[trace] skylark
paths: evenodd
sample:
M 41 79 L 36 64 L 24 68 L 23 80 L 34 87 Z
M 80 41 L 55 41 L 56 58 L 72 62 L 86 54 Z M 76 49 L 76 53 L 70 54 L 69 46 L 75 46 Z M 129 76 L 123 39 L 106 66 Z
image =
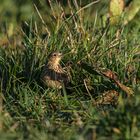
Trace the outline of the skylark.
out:
M 46 63 L 41 74 L 41 80 L 43 81 L 44 85 L 45 85 L 51 88 L 56 89 L 60 89 L 64 86 L 62 85 L 66 86 L 67 86 L 67 85 L 69 82 L 69 77 L 68 75 L 61 66 L 60 63 L 60 61 L 62 57 L 62 53 L 58 52 L 53 52 L 49 55 L 47 65 Z

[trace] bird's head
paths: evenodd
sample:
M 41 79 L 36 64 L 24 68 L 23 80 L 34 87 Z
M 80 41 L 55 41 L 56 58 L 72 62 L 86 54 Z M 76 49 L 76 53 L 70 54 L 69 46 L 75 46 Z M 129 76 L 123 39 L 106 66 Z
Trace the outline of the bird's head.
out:
M 62 57 L 62 53 L 58 52 L 54 52 L 50 53 L 50 55 L 48 57 L 48 63 L 55 66 L 56 65 L 58 65 Z

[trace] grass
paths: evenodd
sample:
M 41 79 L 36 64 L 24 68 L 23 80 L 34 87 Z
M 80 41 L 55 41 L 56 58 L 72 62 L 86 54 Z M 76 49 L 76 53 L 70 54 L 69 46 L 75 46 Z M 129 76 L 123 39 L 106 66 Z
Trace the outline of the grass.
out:
M 30 20 L 21 25 L 16 24 L 16 27 L 12 30 L 9 24 L 6 21 L 6 26 L 1 26 L 2 33 L 0 34 L 2 38 L 0 45 L 0 71 L 1 85 L 0 92 L 1 98 L 0 129 L 0 139 L 29 139 L 33 140 L 37 139 L 42 140 L 50 139 L 54 140 L 61 139 L 79 139 L 97 139 L 101 140 L 112 139 L 118 140 L 123 139 L 139 139 L 140 137 L 139 130 L 140 132 L 140 111 L 139 107 L 140 103 L 140 84 L 139 80 L 140 72 L 139 57 L 140 47 L 139 34 L 140 26 L 138 22 L 138 17 L 126 26 L 121 24 L 112 26 L 108 24 L 102 26 L 102 18 L 99 16 L 103 14 L 102 10 L 99 12 L 98 8 L 93 13 L 89 6 L 89 8 L 69 18 L 62 17 L 54 11 L 63 8 L 56 5 L 55 8 L 50 10 L 48 20 L 44 12 L 48 10 L 43 7 L 41 10 L 36 11 L 36 16 L 39 15 L 42 17 L 36 19 L 34 14 Z M 72 88 L 70 93 L 63 90 L 60 96 L 56 91 L 47 88 L 42 85 L 40 81 L 40 73 L 49 53 L 55 50 L 58 50 L 65 54 L 65 56 L 62 61 L 63 67 L 68 61 L 72 61 L 73 65 L 71 69 L 71 76 Z M 104 77 L 92 74 L 79 67 L 77 64 L 81 60 L 93 66 L 99 66 L 103 68 L 107 68 L 117 73 L 121 82 L 134 90 L 134 96 L 127 97 L 126 94 L 111 81 Z M 120 93 L 119 102 L 116 107 L 107 107 L 98 108 L 93 105 L 94 94 L 99 94 L 110 89 L 115 89 Z M 75 5 L 70 12 L 77 12 Z M 116 35 L 120 29 L 119 37 Z M 108 6 L 103 3 L 104 7 Z

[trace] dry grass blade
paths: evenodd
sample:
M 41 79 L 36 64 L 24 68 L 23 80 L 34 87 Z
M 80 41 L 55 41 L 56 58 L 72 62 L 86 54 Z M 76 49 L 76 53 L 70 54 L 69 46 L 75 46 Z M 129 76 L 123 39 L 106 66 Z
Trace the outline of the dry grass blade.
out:
M 127 92 L 128 97 L 129 96 L 134 94 L 134 92 L 131 88 L 124 85 L 120 82 L 118 76 L 110 70 L 107 70 L 102 72 L 105 77 L 109 78 L 109 79 L 114 81 L 117 86 L 121 88 L 121 90 L 123 90 L 126 94 Z
M 36 5 L 34 3 L 34 6 L 40 19 L 41 19 L 42 23 L 45 27 L 45 29 L 47 32 L 50 37 L 50 32 L 46 26 L 46 24 L 44 20 L 43 19 L 43 18 L 40 13 Z
M 134 91 L 129 87 L 126 86 L 122 84 L 118 81 L 116 83 L 118 86 L 119 87 L 126 93 L 127 93 L 128 96 L 133 95 L 134 95 Z
M 119 93 L 117 91 L 113 90 L 109 90 L 107 91 L 103 92 L 105 93 L 101 93 L 103 94 L 98 97 L 97 98 L 95 103 L 97 104 L 95 105 L 106 104 L 115 104 L 113 105 L 117 104 L 119 96 Z
M 80 66 L 87 71 L 92 74 L 97 75 L 103 76 L 111 80 L 122 90 L 126 93 L 127 93 L 128 96 L 135 94 L 134 93 L 132 89 L 131 88 L 124 85 L 120 82 L 118 77 L 117 74 L 108 69 L 98 68 L 93 67 L 86 63 L 80 62 L 79 61 L 79 66 Z

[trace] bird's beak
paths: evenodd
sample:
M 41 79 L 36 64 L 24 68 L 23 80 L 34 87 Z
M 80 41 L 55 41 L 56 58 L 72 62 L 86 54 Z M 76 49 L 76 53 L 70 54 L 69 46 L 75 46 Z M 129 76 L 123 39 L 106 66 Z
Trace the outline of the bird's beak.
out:
M 61 57 L 64 55 L 61 53 L 59 53 L 58 56 Z

